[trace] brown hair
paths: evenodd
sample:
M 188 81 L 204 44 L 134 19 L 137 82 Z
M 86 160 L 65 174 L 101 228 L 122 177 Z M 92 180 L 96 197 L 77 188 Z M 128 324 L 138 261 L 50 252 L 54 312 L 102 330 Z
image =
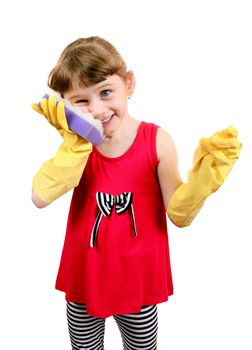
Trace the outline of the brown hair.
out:
M 78 79 L 80 86 L 89 86 L 100 82 L 107 79 L 109 75 L 117 74 L 123 78 L 126 78 L 127 69 L 126 65 L 120 54 L 112 44 L 105 40 L 97 36 L 85 38 L 80 38 L 69 44 L 62 52 L 56 65 L 49 74 L 48 82 L 48 86 L 52 89 L 60 93 L 64 93 L 72 87 L 72 79 Z

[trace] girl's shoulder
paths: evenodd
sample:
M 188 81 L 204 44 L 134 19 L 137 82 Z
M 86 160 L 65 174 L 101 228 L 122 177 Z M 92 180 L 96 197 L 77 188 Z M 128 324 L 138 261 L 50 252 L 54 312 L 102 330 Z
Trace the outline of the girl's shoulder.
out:
M 170 157 L 177 153 L 175 144 L 171 136 L 167 131 L 160 127 L 157 128 L 156 143 L 156 147 L 158 158 L 158 159 Z

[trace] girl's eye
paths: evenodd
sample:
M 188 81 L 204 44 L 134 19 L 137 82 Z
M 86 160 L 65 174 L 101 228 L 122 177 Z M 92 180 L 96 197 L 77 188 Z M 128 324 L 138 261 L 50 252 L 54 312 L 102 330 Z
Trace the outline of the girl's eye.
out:
M 111 90 L 103 90 L 101 93 L 102 97 L 107 97 L 111 94 Z
M 74 105 L 81 105 L 89 103 L 88 102 L 88 100 L 83 100 L 85 99 L 81 100 L 78 100 L 74 102 Z

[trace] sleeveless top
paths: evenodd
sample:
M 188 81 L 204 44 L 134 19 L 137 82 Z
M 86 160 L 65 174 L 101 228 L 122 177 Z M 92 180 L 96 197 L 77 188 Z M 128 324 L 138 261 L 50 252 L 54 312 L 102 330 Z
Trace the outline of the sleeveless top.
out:
M 169 295 L 173 294 L 173 288 L 168 243 L 166 213 L 157 175 L 158 158 L 156 152 L 156 136 L 158 126 L 150 123 L 141 122 L 133 144 L 123 155 L 115 158 L 106 157 L 95 147 L 90 155 L 80 182 L 74 190 L 70 208 L 64 245 L 55 288 L 65 292 L 67 301 L 86 304 L 87 312 L 94 316 L 104 318 L 118 314 L 136 313 L 141 311 L 141 306 L 156 304 L 166 301 Z

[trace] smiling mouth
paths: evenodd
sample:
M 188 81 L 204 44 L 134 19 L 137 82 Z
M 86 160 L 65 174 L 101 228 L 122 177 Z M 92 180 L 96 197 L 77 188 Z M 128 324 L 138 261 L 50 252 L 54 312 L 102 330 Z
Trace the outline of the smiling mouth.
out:
M 111 115 L 107 117 L 101 121 L 103 123 L 101 124 L 106 124 L 107 123 L 111 120 L 114 115 L 113 113 L 112 115 Z

